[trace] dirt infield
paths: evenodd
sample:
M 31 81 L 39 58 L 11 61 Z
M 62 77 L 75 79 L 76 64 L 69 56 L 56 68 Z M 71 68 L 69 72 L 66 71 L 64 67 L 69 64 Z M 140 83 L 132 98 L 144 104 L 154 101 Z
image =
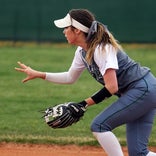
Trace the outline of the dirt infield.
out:
M 99 147 L 87 146 L 82 146 L 68 145 L 64 146 L 52 145 L 41 145 L 23 144 L 16 144 L 8 143 L 10 144 L 4 143 L 2 144 L 0 144 L 0 155 L 3 156 L 106 156 L 105 152 Z M 126 147 L 123 147 L 124 155 L 124 156 L 128 156 Z M 152 150 L 156 152 L 156 147 L 151 147 Z

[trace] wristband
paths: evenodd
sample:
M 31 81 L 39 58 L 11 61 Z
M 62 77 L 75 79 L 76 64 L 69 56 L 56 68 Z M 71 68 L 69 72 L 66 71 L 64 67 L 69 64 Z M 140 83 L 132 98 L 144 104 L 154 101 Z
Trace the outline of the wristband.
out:
M 105 86 L 104 88 L 103 88 L 99 91 L 96 93 L 91 97 L 96 104 L 99 103 L 105 99 L 111 97 L 112 95 L 107 89 Z

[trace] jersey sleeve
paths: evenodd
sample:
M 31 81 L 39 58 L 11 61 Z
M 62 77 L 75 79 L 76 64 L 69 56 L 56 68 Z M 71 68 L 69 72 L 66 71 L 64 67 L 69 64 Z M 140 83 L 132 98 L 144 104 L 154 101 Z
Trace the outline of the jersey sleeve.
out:
M 72 62 L 71 67 L 72 69 L 80 71 L 83 71 L 85 68 L 84 61 L 83 63 L 82 57 L 80 53 L 80 50 L 83 48 L 80 47 L 79 46 L 75 52 L 75 55 Z
M 117 70 L 118 68 L 117 53 L 115 49 L 110 45 L 106 45 L 105 49 L 104 49 L 105 51 L 103 52 L 102 48 L 98 47 L 96 49 L 94 55 L 94 59 L 99 68 L 99 70 L 103 76 L 105 74 L 106 70 L 112 68 L 110 69 L 114 69 Z
M 80 52 L 79 53 L 80 48 L 78 48 L 75 53 L 75 55 L 73 59 L 73 61 L 68 71 L 66 72 L 54 73 L 48 72 L 47 71 L 45 80 L 56 83 L 61 84 L 71 84 L 75 82 L 79 77 L 83 71 L 85 67 L 81 57 Z

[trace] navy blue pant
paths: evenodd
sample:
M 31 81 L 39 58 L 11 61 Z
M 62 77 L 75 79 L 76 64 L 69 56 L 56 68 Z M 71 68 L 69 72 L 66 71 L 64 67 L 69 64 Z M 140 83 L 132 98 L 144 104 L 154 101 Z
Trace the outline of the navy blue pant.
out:
M 128 89 L 124 92 L 120 98 L 103 111 L 93 120 L 91 127 L 92 132 L 103 132 L 110 131 L 117 127 L 121 125 L 126 124 L 127 143 L 129 154 L 129 156 L 146 156 L 148 152 L 149 152 L 147 147 L 148 145 L 148 141 L 152 128 L 154 118 L 156 110 L 156 78 L 150 73 L 147 75 L 142 79 L 138 81 L 131 84 Z

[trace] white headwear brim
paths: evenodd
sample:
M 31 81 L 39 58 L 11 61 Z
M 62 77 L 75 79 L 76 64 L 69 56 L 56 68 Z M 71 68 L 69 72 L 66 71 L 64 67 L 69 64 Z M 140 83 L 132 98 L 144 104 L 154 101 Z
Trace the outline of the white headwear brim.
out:
M 89 29 L 89 28 L 80 23 L 74 19 L 68 14 L 63 18 L 58 20 L 53 21 L 55 22 L 53 23 L 59 28 L 64 28 L 70 26 L 72 26 L 86 33 L 88 33 Z

